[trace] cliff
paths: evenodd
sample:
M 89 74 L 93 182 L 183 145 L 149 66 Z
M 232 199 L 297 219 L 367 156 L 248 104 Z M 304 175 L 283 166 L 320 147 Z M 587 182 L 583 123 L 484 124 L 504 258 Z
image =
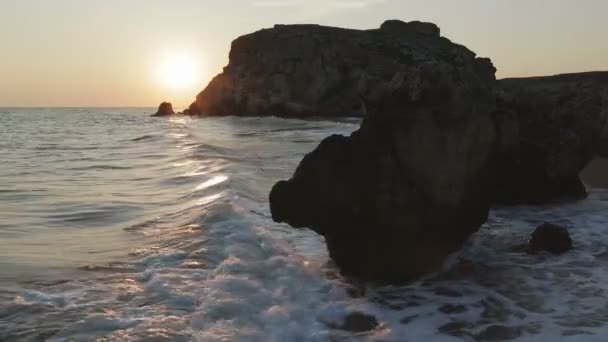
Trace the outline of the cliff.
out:
M 495 203 L 540 203 L 563 198 L 585 198 L 586 190 L 578 175 L 594 157 L 608 157 L 608 72 L 590 72 L 542 77 L 507 79 L 497 82 L 496 91 L 500 110 L 494 114 L 494 120 L 501 138 L 494 160 L 496 168 L 496 182 Z
M 424 95 L 425 81 L 433 82 L 432 78 L 427 78 L 423 73 L 439 74 L 449 70 L 438 70 L 437 66 L 445 66 L 447 61 L 463 65 L 476 56 L 471 51 L 440 36 L 440 29 L 432 23 L 387 21 L 379 29 L 367 30 L 355 30 L 314 25 L 280 25 L 240 37 L 232 43 L 229 63 L 221 74 L 216 76 L 198 96 L 187 112 L 192 115 L 272 115 L 288 117 L 351 116 L 361 116 L 360 95 L 373 101 L 406 87 L 417 87 L 410 92 L 413 100 Z M 493 80 L 493 68 L 488 60 L 480 59 L 466 65 Z

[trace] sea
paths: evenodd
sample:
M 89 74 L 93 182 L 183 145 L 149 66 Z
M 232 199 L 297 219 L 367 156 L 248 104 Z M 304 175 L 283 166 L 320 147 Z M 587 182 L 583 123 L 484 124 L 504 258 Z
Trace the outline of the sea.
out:
M 323 238 L 306 229 L 296 229 L 272 221 L 267 196 L 274 182 L 290 177 L 303 156 L 330 134 L 348 134 L 358 128 L 358 120 L 301 120 L 270 117 L 154 118 L 152 108 L 0 108 L 0 341 L 520 341 L 608 341 L 608 190 L 593 187 L 587 200 L 544 206 L 521 206 L 493 209 L 487 223 L 466 244 L 462 250 L 449 257 L 441 271 L 406 286 L 385 286 L 344 279 L 328 257 Z M 563 255 L 528 255 L 521 250 L 535 227 L 544 222 L 558 223 L 569 228 L 576 248 Z M 344 323 L 353 313 L 373 316 L 376 322 L 370 327 L 353 327 Z

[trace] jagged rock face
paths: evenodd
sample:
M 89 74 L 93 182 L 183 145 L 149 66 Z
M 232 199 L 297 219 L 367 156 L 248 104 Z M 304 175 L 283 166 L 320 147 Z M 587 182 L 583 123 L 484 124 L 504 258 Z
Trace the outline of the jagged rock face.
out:
M 495 119 L 501 139 L 499 151 L 495 154 L 496 176 L 495 203 L 540 203 L 560 199 L 570 199 L 584 198 L 587 193 L 578 175 L 595 156 L 606 156 L 608 152 L 608 72 L 598 72 L 518 79 L 507 79 L 499 81 L 498 92 L 501 110 L 496 112 Z
M 409 31 L 406 25 L 390 22 L 382 27 L 396 25 L 404 31 L 394 29 L 386 39 L 409 47 L 413 59 L 404 59 L 399 66 L 404 73 L 385 84 L 369 90 L 370 98 L 366 103 L 367 114 L 360 128 L 349 137 L 335 135 L 328 138 L 302 160 L 291 180 L 278 182 L 270 193 L 271 213 L 277 222 L 286 222 L 295 227 L 308 227 L 325 237 L 330 255 L 345 275 L 367 280 L 393 283 L 411 280 L 438 269 L 448 254 L 457 250 L 471 234 L 478 230 L 487 217 L 490 200 L 486 192 L 489 188 L 488 162 L 496 140 L 492 114 L 495 110 L 493 98 L 494 69 L 489 60 L 477 59 L 473 53 L 436 35 L 439 30 L 423 24 L 413 24 L 425 29 Z
M 175 113 L 172 107 L 172 104 L 168 102 L 162 102 L 159 106 L 159 107 L 157 111 L 153 116 L 165 116 L 174 115 Z
M 475 60 L 473 53 L 464 47 L 451 43 L 448 39 L 440 37 L 438 27 L 431 23 L 387 21 L 378 29 L 362 31 L 313 25 L 278 25 L 271 29 L 265 29 L 236 39 L 232 44 L 229 64 L 220 75 L 216 76 L 200 94 L 188 111 L 193 115 L 251 115 L 304 116 L 352 116 L 361 114 L 359 100 L 360 95 L 372 100 L 377 100 L 399 91 L 408 96 L 410 101 L 430 100 L 436 97 L 429 90 L 441 92 L 456 89 L 451 85 L 434 85 L 438 81 L 447 81 L 441 75 L 467 68 L 467 73 L 459 73 L 465 77 L 487 77 L 489 81 L 494 79 L 494 69 L 488 59 Z M 480 83 L 465 79 L 462 85 L 476 87 Z

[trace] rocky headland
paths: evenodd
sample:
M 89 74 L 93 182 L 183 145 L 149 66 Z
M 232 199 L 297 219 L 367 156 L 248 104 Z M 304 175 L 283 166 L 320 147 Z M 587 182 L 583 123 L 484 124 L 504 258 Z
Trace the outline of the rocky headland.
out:
M 485 222 L 491 205 L 539 203 L 585 198 L 586 190 L 580 178 L 581 171 L 596 157 L 608 157 L 608 71 L 542 77 L 496 80 L 494 67 L 490 59 L 477 57 L 474 52 L 441 36 L 439 28 L 433 23 L 390 21 L 373 30 L 354 30 L 314 25 L 279 25 L 238 38 L 232 44 L 229 63 L 221 74 L 215 77 L 184 113 L 191 115 L 247 115 L 295 117 L 362 116 L 361 128 L 348 136 L 332 135 L 302 160 L 291 179 L 278 182 L 269 194 L 273 220 L 299 228 L 309 228 L 325 237 L 330 256 L 345 275 L 367 280 L 397 282 L 413 280 L 440 268 L 446 256 L 455 251 Z

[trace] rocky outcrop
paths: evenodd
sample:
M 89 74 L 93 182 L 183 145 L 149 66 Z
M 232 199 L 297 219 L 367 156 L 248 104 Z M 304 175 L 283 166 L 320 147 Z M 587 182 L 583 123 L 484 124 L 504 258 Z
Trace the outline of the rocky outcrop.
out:
M 387 21 L 378 29 L 364 31 L 312 25 L 280 25 L 240 37 L 232 43 L 229 63 L 221 74 L 215 77 L 199 95 L 187 112 L 192 115 L 273 115 L 289 117 L 318 116 L 355 116 L 361 114 L 359 99 L 361 95 L 371 100 L 411 87 L 408 91 L 414 100 L 430 94 L 423 94 L 424 82 L 431 82 L 445 70 L 438 70 L 435 66 L 450 67 L 460 65 L 476 68 L 490 80 L 493 76 L 493 67 L 488 60 L 479 60 L 470 64 L 470 52 L 440 36 L 438 27 L 430 23 L 415 22 Z M 453 59 L 450 64 L 436 65 L 435 57 L 442 53 Z
M 156 113 L 151 116 L 165 116 L 174 115 L 175 113 L 172 107 L 172 104 L 168 102 L 162 102 L 159 106 L 159 107 Z
M 372 30 L 355 30 L 313 25 L 280 25 L 240 37 L 232 43 L 229 63 L 221 74 L 215 77 L 184 113 L 190 115 L 273 115 L 290 117 L 333 116 L 361 116 L 360 96 L 376 102 L 406 92 L 414 101 L 426 96 L 434 100 L 433 95 L 423 94 L 424 82 L 432 82 L 444 72 L 434 56 L 444 54 L 452 59 L 443 68 L 458 68 L 466 64 L 469 57 L 452 51 L 461 51 L 461 47 L 440 36 L 440 29 L 432 23 L 389 21 Z M 491 101 L 498 100 L 498 107 L 492 116 L 498 137 L 493 162 L 495 167 L 494 204 L 540 203 L 564 199 L 579 199 L 586 197 L 586 190 L 578 175 L 594 156 L 606 156 L 608 152 L 608 72 L 601 72 L 515 79 L 494 80 L 494 67 L 489 59 L 476 58 L 473 67 L 494 89 Z
M 381 41 L 372 46 L 392 46 L 381 54 L 392 56 L 386 60 L 396 72 L 383 79 L 378 75 L 376 86 L 367 89 L 368 98 L 364 101 L 366 116 L 359 130 L 348 137 L 336 135 L 327 138 L 312 152 L 303 159 L 290 180 L 277 183 L 269 194 L 272 217 L 279 222 L 286 222 L 295 227 L 308 227 L 325 237 L 330 255 L 344 275 L 383 282 L 399 282 L 411 280 L 438 269 L 447 255 L 459 249 L 464 241 L 486 221 L 489 205 L 489 161 L 496 139 L 492 115 L 496 109 L 493 96 L 494 74 L 495 70 L 488 59 L 478 59 L 473 52 L 438 35 L 439 30 L 431 24 L 387 22 L 380 30 L 359 34 L 372 35 Z
M 568 231 L 566 228 L 550 223 L 544 223 L 535 229 L 528 244 L 527 252 L 533 254 L 544 251 L 556 254 L 562 254 L 572 249 L 573 247 L 572 241 Z
M 365 116 L 360 128 L 350 136 L 330 136 L 303 159 L 290 180 L 278 182 L 269 194 L 273 220 L 311 229 L 325 237 L 330 255 L 345 275 L 385 282 L 398 282 L 411 280 L 438 269 L 447 255 L 459 249 L 463 242 L 486 221 L 489 205 L 545 202 L 566 198 L 583 198 L 587 193 L 578 175 L 594 156 L 608 156 L 608 73 L 588 73 L 535 78 L 496 80 L 492 62 L 440 36 L 440 29 L 432 23 L 387 21 L 376 30 L 354 30 L 312 25 L 280 25 L 240 37 L 233 42 L 228 66 L 213 79 L 184 113 L 191 115 L 274 115 L 288 117 Z
M 561 199 L 577 199 L 586 197 L 586 190 L 578 175 L 595 156 L 607 156 L 608 150 L 608 72 L 586 73 L 516 79 L 507 79 L 499 81 L 496 87 L 500 110 L 495 113 L 494 118 L 500 136 L 499 147 L 494 158 L 496 169 L 496 189 L 494 197 L 496 203 L 539 203 Z

